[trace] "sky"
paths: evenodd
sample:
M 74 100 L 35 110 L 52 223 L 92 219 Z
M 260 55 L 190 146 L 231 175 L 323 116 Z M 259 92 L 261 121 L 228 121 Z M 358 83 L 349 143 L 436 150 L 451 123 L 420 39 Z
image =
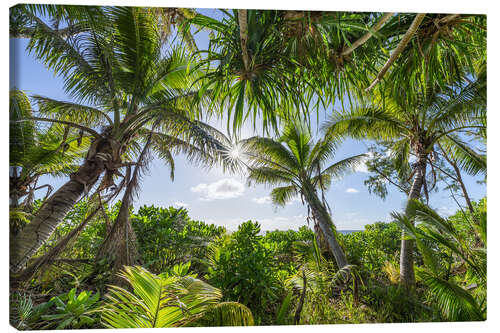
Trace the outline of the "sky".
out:
M 244 175 L 224 174 L 220 168 L 207 169 L 189 164 L 182 155 L 177 155 L 175 161 L 175 181 L 170 181 L 169 170 L 163 161 L 155 159 L 142 181 L 141 190 L 134 204 L 136 208 L 145 205 L 186 207 L 192 219 L 225 226 L 228 230 L 236 230 L 238 225 L 249 220 L 258 221 L 261 225 L 262 230 L 279 230 L 296 229 L 306 224 L 307 209 L 298 199 L 279 209 L 272 205 L 269 199 L 271 188 L 263 185 L 248 187 Z M 369 175 L 365 167 L 361 166 L 357 171 L 332 184 L 331 188 L 326 192 L 326 199 L 331 207 L 333 220 L 339 230 L 362 230 L 364 225 L 380 221 L 390 221 L 390 212 L 401 210 L 405 203 L 405 196 L 393 188 L 389 188 L 389 195 L 384 200 L 369 192 L 363 182 Z M 29 95 L 35 94 L 61 100 L 70 101 L 70 97 L 64 93 L 62 79 L 55 76 L 25 51 L 27 40 L 18 40 L 10 39 L 10 65 L 11 69 L 10 86 L 26 91 Z M 370 142 L 347 140 L 339 148 L 332 162 L 354 155 L 367 152 Z M 432 193 L 430 199 L 431 206 L 446 215 L 453 213 L 458 207 L 450 197 L 448 192 Z M 476 184 L 476 179 L 465 175 L 465 183 L 473 200 L 477 200 L 486 195 L 486 186 Z M 67 181 L 67 178 L 59 178 L 43 177 L 38 184 L 49 183 L 56 189 Z M 200 49 L 207 45 L 207 34 L 202 32 L 194 37 Z M 225 132 L 225 120 L 213 120 L 209 123 Z M 335 107 L 330 107 L 325 110 L 320 110 L 320 120 L 326 119 Z M 243 137 L 255 135 L 249 124 L 242 129 Z M 204 15 L 217 16 L 213 9 L 200 10 Z

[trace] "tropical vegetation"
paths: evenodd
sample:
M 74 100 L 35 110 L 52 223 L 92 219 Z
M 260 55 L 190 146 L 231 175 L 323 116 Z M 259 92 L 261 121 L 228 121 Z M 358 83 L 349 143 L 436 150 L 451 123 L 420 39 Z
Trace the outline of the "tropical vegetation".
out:
M 470 182 L 486 185 L 486 15 L 455 14 L 220 9 L 215 16 L 198 9 L 111 6 L 19 5 L 10 8 L 10 38 L 27 40 L 25 52 L 60 80 L 67 101 L 11 86 L 9 97 L 10 323 L 18 329 L 131 328 L 453 321 L 484 321 L 487 317 L 487 197 L 472 195 Z M 154 159 L 164 161 L 164 178 L 176 181 L 176 162 L 182 157 L 194 166 L 246 178 L 248 187 L 265 185 L 275 209 L 287 210 L 289 202 L 298 201 L 308 212 L 298 230 L 269 230 L 264 221 L 240 219 L 233 229 L 209 218 L 191 219 L 189 207 L 133 206 L 141 197 L 141 185 Z M 405 196 L 403 210 L 388 211 L 385 221 L 368 221 L 362 230 L 343 233 L 334 217 L 337 205 L 330 194 L 337 182 L 365 167 L 364 182 L 373 200 L 396 200 L 394 194 Z M 452 206 L 445 215 L 435 204 L 433 192 L 447 197 Z M 364 151 L 356 154 L 341 154 L 348 142 Z M 65 181 L 57 189 L 52 183 L 53 176 Z

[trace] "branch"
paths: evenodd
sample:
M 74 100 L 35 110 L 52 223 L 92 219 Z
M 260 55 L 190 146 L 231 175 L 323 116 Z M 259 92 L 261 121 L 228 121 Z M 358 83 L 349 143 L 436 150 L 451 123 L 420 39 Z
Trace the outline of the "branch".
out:
M 400 185 L 391 180 L 390 177 L 389 177 L 382 172 L 378 170 L 375 166 L 372 165 L 369 167 L 373 168 L 374 171 L 385 179 L 390 183 L 395 186 L 401 191 L 404 193 L 408 194 L 407 190 L 406 190 Z
M 57 123 L 63 124 L 80 129 L 84 131 L 88 132 L 97 138 L 101 138 L 101 135 L 96 131 L 88 127 L 81 125 L 68 121 L 53 119 L 49 118 L 35 117 L 30 117 L 29 119 L 21 120 L 22 121 L 30 121 L 28 120 L 43 121 Z
M 451 14 L 449 15 L 448 15 L 444 17 L 439 20 L 439 23 L 447 23 L 459 17 L 461 15 L 459 14 Z
M 34 33 L 36 32 L 36 28 L 32 28 L 26 27 L 24 28 L 17 30 L 19 31 L 14 30 L 10 30 L 9 33 L 9 37 L 12 38 L 32 38 Z M 79 29 L 76 25 L 72 25 L 65 28 L 57 30 L 53 30 L 53 32 L 57 34 L 62 38 L 67 38 L 81 32 L 83 30 Z
M 391 12 L 383 15 L 377 23 L 364 35 L 353 43 L 352 44 L 351 46 L 344 50 L 341 54 L 342 56 L 346 56 L 353 52 L 355 49 L 362 45 L 371 38 L 374 34 L 376 32 L 385 24 L 385 22 L 389 20 L 394 14 L 395 13 Z
M 409 42 L 423 20 L 426 14 L 417 14 L 411 25 L 396 48 L 387 61 L 376 77 L 376 78 L 369 87 L 364 90 L 367 91 L 371 90 L 382 78 L 404 49 Z

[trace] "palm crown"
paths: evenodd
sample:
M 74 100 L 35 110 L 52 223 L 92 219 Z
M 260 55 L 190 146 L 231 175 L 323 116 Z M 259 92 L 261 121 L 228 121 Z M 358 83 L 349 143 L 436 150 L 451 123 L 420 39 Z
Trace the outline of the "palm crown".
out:
M 327 166 L 327 162 L 334 155 L 337 145 L 333 140 L 319 140 L 313 144 L 311 133 L 304 124 L 288 124 L 278 141 L 262 137 L 255 137 L 245 140 L 243 144 L 248 152 L 246 154 L 252 162 L 248 179 L 250 183 L 280 185 L 287 185 L 282 187 L 277 187 L 272 190 L 271 196 L 274 203 L 283 206 L 294 197 L 306 193 L 306 187 L 311 186 L 322 191 L 327 189 L 333 178 L 339 178 L 347 172 L 352 170 L 363 161 L 364 154 L 352 156 Z
M 363 161 L 364 154 L 349 157 L 325 167 L 326 162 L 334 155 L 337 142 L 330 140 L 319 140 L 313 144 L 310 131 L 304 124 L 297 122 L 287 124 L 278 141 L 269 138 L 253 137 L 245 140 L 242 144 L 251 163 L 248 178 L 249 183 L 280 185 L 272 190 L 271 195 L 272 201 L 277 204 L 283 206 L 292 198 L 300 195 L 302 201 L 307 203 L 308 208 L 326 240 L 339 268 L 347 267 L 347 260 L 341 247 L 336 239 L 335 228 L 328 209 L 328 205 L 324 196 L 321 201 L 318 196 L 317 189 L 323 191 L 327 189 L 333 178 L 338 178 L 355 167 Z

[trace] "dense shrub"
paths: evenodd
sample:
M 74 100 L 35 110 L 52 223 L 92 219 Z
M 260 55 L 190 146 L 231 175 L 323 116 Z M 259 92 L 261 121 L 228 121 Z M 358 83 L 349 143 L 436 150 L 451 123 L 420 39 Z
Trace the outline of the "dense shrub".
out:
M 206 277 L 211 284 L 221 289 L 227 300 L 237 301 L 248 306 L 254 314 L 257 323 L 268 324 L 272 322 L 276 309 L 276 304 L 284 290 L 281 282 L 288 273 L 284 271 L 279 270 L 276 257 L 277 249 L 276 243 L 266 242 L 264 237 L 260 235 L 260 224 L 249 221 L 240 225 L 237 231 L 229 236 L 222 237 L 211 244 L 208 262 L 208 273 Z
M 314 232 L 306 226 L 301 226 L 298 231 L 291 230 L 281 231 L 283 230 L 267 231 L 263 239 L 264 243 L 269 243 L 269 247 L 274 248 L 276 263 L 280 269 L 285 270 L 291 273 L 295 271 L 299 263 L 297 263 L 294 257 L 294 245 L 298 242 L 309 242 L 313 240 Z
M 348 257 L 349 263 L 357 265 L 365 276 L 373 277 L 382 273 L 382 269 L 386 262 L 398 262 L 400 248 L 401 228 L 396 222 L 389 223 L 377 222 L 373 224 L 365 225 L 365 230 L 348 234 L 339 234 L 340 241 L 342 242 Z
M 205 224 L 204 222 L 191 220 L 188 216 L 186 209 L 182 208 L 177 209 L 173 207 L 165 208 L 161 208 L 153 206 L 142 206 L 136 214 L 132 215 L 132 225 L 136 233 L 139 250 L 140 255 L 144 265 L 154 272 L 159 273 L 163 272 L 167 267 L 171 267 L 178 263 L 191 261 L 193 270 L 199 269 L 200 261 L 205 257 L 207 244 L 216 237 L 225 233 L 225 228 L 211 224 Z

